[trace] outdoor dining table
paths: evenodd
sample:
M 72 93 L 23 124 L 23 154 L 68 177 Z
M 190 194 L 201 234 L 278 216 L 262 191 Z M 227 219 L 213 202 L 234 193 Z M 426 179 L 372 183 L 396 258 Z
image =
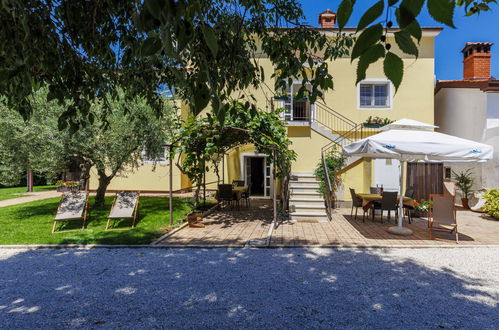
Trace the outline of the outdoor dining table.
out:
M 372 206 L 373 202 L 378 201 L 382 199 L 382 195 L 378 194 L 364 193 L 357 193 L 356 195 L 362 200 L 362 204 L 363 210 L 367 212 Z M 414 207 L 414 201 L 412 198 L 403 196 L 403 205 L 405 206 Z M 399 199 L 399 197 L 396 198 Z
M 248 186 L 237 186 L 233 187 L 233 193 L 236 200 L 240 200 L 241 198 L 243 193 L 244 193 L 248 190 Z

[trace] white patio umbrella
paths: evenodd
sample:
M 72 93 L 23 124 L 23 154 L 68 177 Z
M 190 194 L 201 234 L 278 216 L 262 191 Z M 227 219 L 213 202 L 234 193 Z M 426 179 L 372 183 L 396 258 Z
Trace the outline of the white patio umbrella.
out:
M 398 225 L 389 229 L 392 234 L 409 235 L 413 232 L 403 226 L 403 194 L 402 190 L 403 180 L 403 164 L 408 161 L 416 161 L 433 162 L 437 161 L 454 162 L 484 162 L 493 158 L 493 146 L 436 132 L 430 131 L 435 126 L 407 119 L 403 119 L 388 125 L 388 130 L 349 144 L 343 148 L 345 156 L 357 156 L 369 158 L 396 159 L 400 161 L 400 168 L 399 172 L 400 184 L 399 196 L 400 194 Z

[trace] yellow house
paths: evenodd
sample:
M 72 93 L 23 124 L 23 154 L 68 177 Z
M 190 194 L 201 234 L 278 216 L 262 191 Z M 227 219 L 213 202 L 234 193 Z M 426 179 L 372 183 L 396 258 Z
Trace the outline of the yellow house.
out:
M 404 60 L 404 75 L 402 84 L 396 94 L 394 87 L 384 75 L 381 61 L 372 65 L 367 72 L 365 80 L 356 85 L 356 60 L 352 64 L 349 57 L 340 58 L 328 64 L 335 83 L 335 89 L 326 93 L 324 100 L 311 104 L 306 100 L 295 100 L 292 93 L 300 87 L 300 82 L 296 80 L 288 90 L 288 96 L 282 99 L 276 99 L 273 92 L 267 86 L 274 86 L 271 75 L 274 69 L 270 60 L 264 57 L 256 59 L 266 72 L 266 86 L 250 91 L 256 98 L 258 108 L 269 109 L 272 103 L 276 107 L 286 108 L 282 118 L 287 127 L 288 135 L 297 154 L 297 158 L 292 167 L 292 173 L 295 181 L 291 183 L 291 197 L 290 204 L 292 218 L 325 218 L 323 198 L 317 192 L 317 182 L 313 173 L 321 158 L 321 149 L 329 144 L 349 142 L 344 135 L 347 131 L 353 132 L 350 136 L 360 137 L 362 124 L 370 116 L 377 116 L 397 120 L 403 118 L 413 119 L 427 123 L 434 124 L 434 41 L 442 28 L 422 28 L 422 38 L 420 42 L 418 59 L 405 54 L 397 48 L 393 36 L 397 29 L 391 27 L 388 34 L 388 40 L 393 46 L 392 51 Z M 225 156 L 223 170 L 223 179 L 225 183 L 243 179 L 247 185 L 251 184 L 251 196 L 272 197 L 272 178 L 271 163 L 266 156 L 255 151 L 252 145 L 246 145 L 232 150 Z M 362 161 L 343 175 L 343 185 L 338 194 L 340 200 L 351 201 L 347 188 L 353 188 L 357 191 L 368 191 L 371 186 L 383 185 L 385 190 L 398 190 L 398 177 L 393 174 L 399 164 L 394 161 L 390 163 L 383 160 Z M 168 181 L 169 169 L 167 161 L 160 162 L 152 172 L 153 165 L 145 160 L 143 166 L 137 170 L 115 178 L 109 186 L 109 190 L 131 189 L 145 191 L 166 191 L 170 189 Z M 325 15 L 319 17 L 320 27 L 315 28 L 328 36 L 334 37 L 339 30 L 331 26 L 331 18 Z M 177 190 L 190 187 L 189 181 L 173 166 L 173 189 Z M 214 173 L 206 173 L 206 183 L 217 182 Z M 97 189 L 97 175 L 92 175 L 90 182 L 90 189 Z M 355 28 L 346 28 L 343 32 L 354 33 Z M 215 184 L 208 184 L 207 188 L 216 189 Z

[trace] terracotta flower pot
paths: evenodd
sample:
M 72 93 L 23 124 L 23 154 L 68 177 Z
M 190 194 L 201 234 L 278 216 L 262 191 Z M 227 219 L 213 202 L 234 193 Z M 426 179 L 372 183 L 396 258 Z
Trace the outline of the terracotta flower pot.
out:
M 468 209 L 469 209 L 469 205 L 468 201 L 470 201 L 466 198 L 461 198 L 463 208 Z
M 200 228 L 204 228 L 205 227 L 203 223 L 203 214 L 200 212 L 192 212 L 188 214 L 187 213 L 187 218 L 189 226 L 190 227 Z

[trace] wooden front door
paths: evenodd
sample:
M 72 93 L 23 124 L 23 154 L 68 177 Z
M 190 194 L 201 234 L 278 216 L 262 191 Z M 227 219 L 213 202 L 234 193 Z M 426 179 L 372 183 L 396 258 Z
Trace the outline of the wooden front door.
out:
M 407 163 L 407 179 L 406 186 L 407 188 L 412 187 L 415 192 L 414 198 L 418 200 L 423 199 L 428 200 L 430 194 L 443 194 L 443 163 Z

